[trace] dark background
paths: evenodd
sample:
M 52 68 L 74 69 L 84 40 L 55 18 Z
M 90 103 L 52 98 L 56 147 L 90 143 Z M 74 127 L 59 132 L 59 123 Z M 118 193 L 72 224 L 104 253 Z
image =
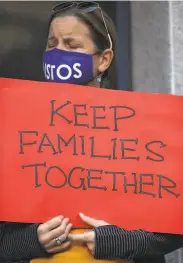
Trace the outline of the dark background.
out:
M 33 80 L 43 80 L 42 63 L 42 56 L 46 44 L 47 30 L 47 23 L 53 5 L 59 2 L 54 1 L 38 1 L 34 2 L 22 1 L 19 2 L 3 1 L 0 4 L 0 77 L 6 77 Z M 120 68 L 119 80 L 118 81 L 121 89 L 130 89 L 131 85 L 130 74 L 130 52 L 129 45 L 130 41 L 129 26 L 129 2 L 108 1 L 104 2 L 99 2 L 100 6 L 108 13 L 116 24 L 118 35 L 118 46 L 120 47 L 118 51 L 118 69 Z

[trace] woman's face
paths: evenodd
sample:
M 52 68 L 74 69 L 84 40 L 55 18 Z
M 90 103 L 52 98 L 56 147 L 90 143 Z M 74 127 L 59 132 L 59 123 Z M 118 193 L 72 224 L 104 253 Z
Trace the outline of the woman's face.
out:
M 50 27 L 48 38 L 47 46 L 47 50 L 54 48 L 59 48 L 68 51 L 82 52 L 85 53 L 92 54 L 96 52 L 95 46 L 91 38 L 90 32 L 87 26 L 76 18 L 77 17 L 71 16 L 67 16 L 65 17 L 58 17 L 53 20 Z
M 51 22 L 48 38 L 46 50 L 50 50 L 51 49 L 56 48 L 68 51 L 80 52 L 88 54 L 93 54 L 97 52 L 97 50 L 91 36 L 88 26 L 75 17 L 73 16 L 66 16 L 62 17 L 57 17 Z M 103 73 L 109 66 L 111 62 L 113 53 L 112 54 L 112 50 L 106 50 L 100 53 L 93 56 L 93 73 L 96 77 L 99 73 Z

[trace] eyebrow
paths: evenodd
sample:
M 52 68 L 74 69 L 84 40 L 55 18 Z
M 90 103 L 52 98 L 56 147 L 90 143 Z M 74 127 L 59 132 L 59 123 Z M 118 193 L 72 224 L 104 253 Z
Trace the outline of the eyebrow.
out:
M 56 38 L 52 35 L 50 36 L 48 36 L 48 40 L 50 40 Z
M 79 39 L 76 37 L 77 38 L 71 37 L 67 36 L 69 37 L 63 37 L 64 42 L 65 41 L 69 41 L 72 42 L 73 41 L 77 41 L 81 39 Z
M 78 36 L 74 37 L 66 36 L 61 38 L 63 38 L 63 40 L 74 41 L 79 40 L 81 39 L 76 37 Z M 48 40 L 55 38 L 57 38 L 53 35 L 52 34 L 48 35 Z

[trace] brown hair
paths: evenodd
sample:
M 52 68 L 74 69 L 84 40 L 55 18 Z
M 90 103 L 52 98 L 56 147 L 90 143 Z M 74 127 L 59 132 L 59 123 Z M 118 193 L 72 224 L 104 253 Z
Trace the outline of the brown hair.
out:
M 63 12 L 64 11 L 57 12 L 52 14 L 50 18 L 48 26 L 50 27 L 52 20 L 56 17 L 62 16 L 71 15 L 76 17 L 86 24 L 89 28 L 91 35 L 93 41 L 96 46 L 97 51 L 104 51 L 104 50 L 109 48 L 110 44 L 109 40 L 103 20 L 101 14 L 100 10 L 96 10 L 92 12 L 88 13 L 76 8 L 72 8 L 68 10 Z M 116 29 L 114 24 L 111 18 L 102 10 L 107 27 L 112 41 L 113 49 L 114 56 L 110 66 L 102 76 L 101 87 L 109 89 L 117 89 L 116 84 L 116 78 L 117 80 L 116 73 Z

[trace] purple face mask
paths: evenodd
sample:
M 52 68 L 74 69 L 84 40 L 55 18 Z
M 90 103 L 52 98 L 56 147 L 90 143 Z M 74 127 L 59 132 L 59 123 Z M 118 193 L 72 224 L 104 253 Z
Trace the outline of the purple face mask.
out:
M 92 55 L 83 53 L 66 51 L 55 48 L 49 51 L 46 51 L 43 56 L 43 67 L 44 73 L 46 80 L 50 82 L 65 83 L 85 85 L 87 84 L 94 79 L 93 72 L 93 57 Z

